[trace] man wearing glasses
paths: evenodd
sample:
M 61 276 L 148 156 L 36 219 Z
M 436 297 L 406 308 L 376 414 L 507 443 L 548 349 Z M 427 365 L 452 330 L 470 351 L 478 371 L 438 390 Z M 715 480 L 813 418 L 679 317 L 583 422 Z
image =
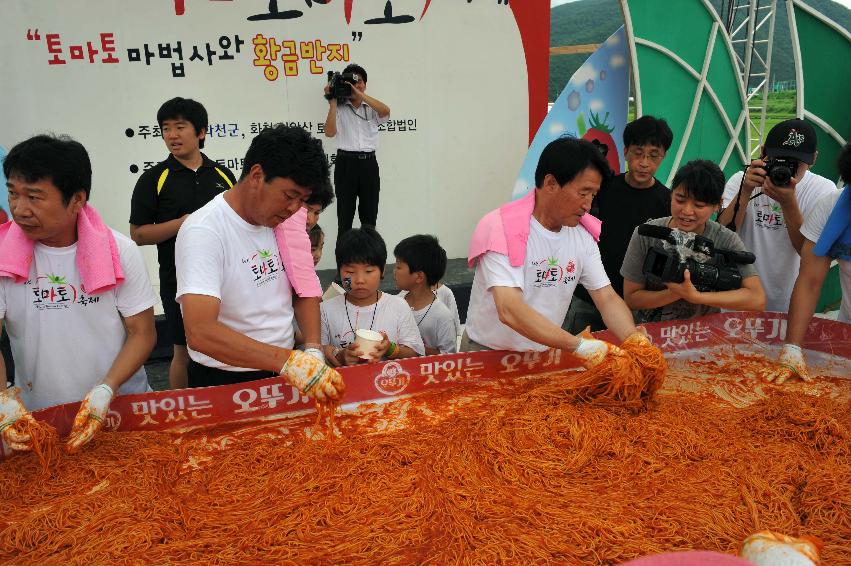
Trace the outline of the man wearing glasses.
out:
M 655 174 L 672 143 L 673 135 L 666 121 L 649 115 L 636 119 L 625 126 L 623 137 L 627 172 L 612 178 L 610 182 L 601 188 L 590 211 L 602 221 L 599 248 L 603 264 L 613 289 L 623 298 L 623 278 L 620 271 L 629 242 L 635 227 L 651 219 L 670 216 L 670 190 L 655 178 Z M 606 329 L 602 318 L 584 287 L 578 286 L 572 300 L 564 327 L 574 335 L 590 325 L 592 331 Z
M 334 175 L 335 192 L 337 200 L 338 238 L 352 227 L 356 208 L 361 227 L 376 228 L 379 201 L 380 181 L 379 169 L 375 154 L 378 144 L 378 128 L 389 120 L 390 109 L 386 104 L 366 94 L 367 73 L 360 65 L 349 64 L 342 73 L 353 73 L 358 81 L 352 83 L 352 97 L 341 106 L 335 98 L 330 98 L 324 132 L 327 137 L 337 137 L 337 151 Z M 330 82 L 324 89 L 327 96 L 330 91 Z

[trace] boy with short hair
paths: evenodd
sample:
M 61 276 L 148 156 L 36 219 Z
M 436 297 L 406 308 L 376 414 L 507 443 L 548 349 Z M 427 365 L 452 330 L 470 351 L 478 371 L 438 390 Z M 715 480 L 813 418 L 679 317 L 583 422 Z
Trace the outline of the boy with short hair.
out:
M 458 352 L 454 316 L 438 298 L 433 288 L 445 274 L 447 260 L 446 253 L 435 237 L 428 235 L 416 235 L 404 239 L 393 249 L 396 260 L 394 271 L 396 285 L 401 290 L 399 294 L 409 305 L 421 335 L 427 355 Z
M 305 205 L 307 212 L 307 230 L 309 231 L 318 224 L 319 215 L 332 203 L 334 197 L 332 188 L 328 186 L 317 192 Z
M 156 245 L 158 254 L 160 295 L 166 319 L 169 336 L 173 343 L 173 356 L 169 371 L 169 384 L 172 389 L 187 387 L 189 358 L 183 320 L 180 308 L 176 301 L 177 281 L 175 263 L 175 244 L 178 230 L 189 215 L 205 205 L 217 195 L 232 187 L 237 180 L 229 169 L 214 162 L 202 153 L 208 124 L 208 115 L 203 105 L 195 100 L 176 97 L 164 103 L 157 112 L 157 121 L 161 129 L 163 140 L 170 153 L 168 158 L 142 174 L 134 189 L 131 202 L 130 225 L 130 237 L 139 245 Z
M 398 296 L 382 293 L 379 288 L 387 258 L 386 246 L 378 232 L 370 228 L 351 229 L 338 240 L 335 252 L 339 274 L 346 290 L 345 294 L 321 302 L 321 339 L 326 358 L 332 366 L 350 365 L 385 359 L 396 359 L 423 355 L 425 351 L 415 320 L 407 303 Z M 384 339 L 368 361 L 359 357 L 363 354 L 355 344 L 355 332 L 359 329 L 367 329 L 382 333 Z
M 311 251 L 313 258 L 314 267 L 318 264 L 321 259 L 323 251 L 325 238 L 323 229 L 318 224 L 314 224 L 308 231 L 311 247 Z
M 639 234 L 637 227 L 631 238 L 621 269 L 624 280 L 624 299 L 629 307 L 638 312 L 636 316 L 639 323 L 693 318 L 717 312 L 721 309 L 760 311 L 764 309 L 766 297 L 757 271 L 753 264 L 738 264 L 741 277 L 741 288 L 729 290 L 698 290 L 691 280 L 695 275 L 686 270 L 682 283 L 650 281 L 646 277 L 643 267 L 648 251 L 653 247 L 662 247 L 662 240 Z M 747 251 L 742 241 L 736 233 L 709 219 L 719 208 L 724 188 L 724 174 L 716 164 L 705 160 L 694 160 L 681 167 L 674 176 L 671 197 L 671 215 L 652 220 L 649 225 L 676 229 L 683 233 L 700 235 L 712 241 L 716 248 L 743 252 Z
M 626 172 L 615 176 L 606 184 L 602 186 L 593 203 L 591 212 L 603 222 L 598 246 L 604 268 L 614 290 L 619 296 L 624 297 L 623 282 L 620 270 L 634 228 L 649 220 L 670 215 L 671 198 L 669 189 L 654 176 L 673 141 L 673 134 L 665 120 L 646 115 L 626 124 L 623 135 Z M 576 334 L 589 325 L 592 331 L 604 330 L 605 326 L 586 289 L 578 286 L 567 316 L 567 329 Z

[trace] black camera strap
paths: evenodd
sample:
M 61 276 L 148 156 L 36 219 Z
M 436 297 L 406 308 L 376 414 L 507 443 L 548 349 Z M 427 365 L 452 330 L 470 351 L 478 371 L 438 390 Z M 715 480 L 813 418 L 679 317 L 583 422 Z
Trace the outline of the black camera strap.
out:
M 347 104 L 347 106 L 355 116 L 364 121 L 368 121 L 369 120 L 367 116 L 368 114 L 368 110 L 369 106 L 365 104 L 361 103 L 363 104 L 361 105 L 365 107 L 365 111 L 364 116 L 360 116 L 358 113 L 351 104 Z
M 735 221 L 736 218 L 740 209 L 740 199 L 743 187 L 743 185 L 747 172 L 747 167 L 743 173 L 739 188 L 735 198 L 735 201 L 733 215 L 731 220 L 725 227 L 734 232 L 737 232 Z M 760 191 L 748 198 L 748 202 L 764 194 L 764 191 Z

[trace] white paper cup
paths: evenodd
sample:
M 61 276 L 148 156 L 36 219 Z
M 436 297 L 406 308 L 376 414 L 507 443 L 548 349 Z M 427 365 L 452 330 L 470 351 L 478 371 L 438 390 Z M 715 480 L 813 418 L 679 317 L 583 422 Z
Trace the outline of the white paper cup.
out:
M 381 333 L 367 329 L 358 329 L 355 333 L 355 344 L 362 353 L 360 357 L 366 360 L 372 360 L 372 354 L 376 351 L 383 340 L 383 336 Z

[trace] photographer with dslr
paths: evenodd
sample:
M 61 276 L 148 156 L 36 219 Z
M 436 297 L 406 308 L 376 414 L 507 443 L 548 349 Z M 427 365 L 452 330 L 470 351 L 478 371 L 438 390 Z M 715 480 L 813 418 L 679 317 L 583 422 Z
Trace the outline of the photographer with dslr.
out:
M 801 268 L 791 297 L 787 330 L 784 344 L 778 360 L 780 366 L 767 378 L 778 385 L 795 376 L 807 381 L 812 378 L 807 370 L 802 347 L 808 326 L 814 314 L 823 284 L 833 261 L 838 261 L 842 296 L 837 320 L 851 325 L 851 142 L 847 142 L 841 151 L 837 161 L 840 176 L 845 184 L 844 189 L 833 191 L 818 201 L 813 214 L 807 216 L 801 230 L 805 240 L 801 252 Z
M 765 303 L 765 296 L 760 279 L 740 238 L 732 231 L 709 219 L 719 206 L 724 185 L 724 175 L 716 164 L 702 159 L 685 164 L 676 174 L 672 182 L 671 207 L 672 216 L 654 220 L 634 230 L 620 271 L 624 279 L 624 300 L 630 308 L 637 311 L 637 323 L 693 318 L 726 309 L 735 310 L 763 310 Z M 671 245 L 663 246 L 660 239 L 674 238 L 682 244 L 675 248 Z M 660 259 L 668 259 L 661 270 Z M 697 253 L 703 249 L 708 255 Z
M 350 63 L 341 74 L 331 74 L 329 82 L 325 88 L 325 95 L 329 102 L 329 108 L 323 132 L 328 137 L 337 137 L 337 151 L 334 174 L 335 193 L 337 198 L 338 238 L 352 227 L 354 215 L 357 208 L 361 227 L 376 228 L 380 186 L 379 169 L 375 154 L 378 144 L 378 127 L 388 121 L 390 109 L 386 104 L 366 94 L 367 73 L 361 66 Z
M 766 136 L 761 158 L 753 161 L 747 169 L 732 176 L 725 187 L 723 198 L 724 209 L 718 217 L 719 223 L 736 231 L 749 250 L 756 255 L 756 269 L 767 285 L 765 290 L 767 299 L 766 310 L 787 312 L 794 283 L 799 271 L 800 253 L 804 239 L 801 230 L 804 218 L 812 214 L 818 200 L 835 189 L 834 182 L 809 171 L 817 156 L 817 138 L 814 128 L 804 120 L 792 119 L 776 124 Z

